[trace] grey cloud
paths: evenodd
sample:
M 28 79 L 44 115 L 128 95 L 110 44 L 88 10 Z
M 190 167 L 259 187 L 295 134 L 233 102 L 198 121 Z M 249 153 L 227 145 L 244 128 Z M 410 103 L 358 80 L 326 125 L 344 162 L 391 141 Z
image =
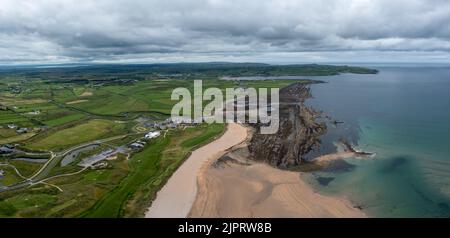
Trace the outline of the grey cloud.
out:
M 1 0 L 0 5 L 0 62 L 45 61 L 65 62 L 70 61 L 88 61 L 148 59 L 188 59 L 229 58 L 233 59 L 250 55 L 256 59 L 259 55 L 282 54 L 309 52 L 358 52 L 397 51 L 414 52 L 421 51 L 436 54 L 447 54 L 450 50 L 450 2 L 443 0 L 338 0 L 334 1 L 318 0 L 286 0 L 282 1 L 268 0 L 239 1 L 235 0 L 168 0 L 164 1 L 124 0 L 87 0 L 83 1 L 67 0 Z M 337 54 L 322 53 L 323 57 L 333 57 Z M 316 54 L 311 59 L 322 58 Z

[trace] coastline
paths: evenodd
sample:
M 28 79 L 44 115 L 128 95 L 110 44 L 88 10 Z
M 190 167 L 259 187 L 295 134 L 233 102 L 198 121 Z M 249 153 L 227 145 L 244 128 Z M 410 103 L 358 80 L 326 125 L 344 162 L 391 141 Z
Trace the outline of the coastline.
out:
M 320 194 L 302 179 L 302 173 L 283 170 L 272 167 L 267 164 L 250 160 L 244 155 L 235 151 L 246 149 L 254 131 L 244 125 L 232 123 L 227 125 L 226 130 L 221 137 L 193 151 L 189 157 L 172 176 L 165 185 L 157 194 L 156 198 L 145 213 L 145 218 L 228 217 L 248 217 L 259 218 L 282 217 L 335 217 L 340 218 L 367 217 L 366 213 L 355 207 L 348 199 Z M 354 153 L 344 153 L 346 154 L 327 155 L 317 158 L 319 163 L 352 155 Z
M 200 170 L 198 176 L 198 194 L 188 216 L 194 218 L 240 218 L 303 217 L 320 218 L 324 217 L 347 218 L 363 218 L 367 216 L 364 212 L 357 208 L 348 200 L 344 198 L 323 195 L 318 193 L 302 179 L 302 173 L 282 170 L 272 167 L 267 164 L 250 160 L 242 153 L 236 151 L 242 148 L 246 149 L 247 144 L 251 137 L 251 132 L 247 140 L 236 146 L 233 150 L 214 160 L 208 160 Z M 321 162 L 353 156 L 352 152 L 340 154 L 323 156 L 318 158 Z
M 217 170 L 208 170 L 200 176 L 199 190 L 200 192 L 190 212 L 189 217 L 196 218 L 363 218 L 368 216 L 359 209 L 354 207 L 352 203 L 344 198 L 323 195 L 318 193 L 302 179 L 302 175 L 296 172 L 284 171 L 274 168 L 262 163 L 256 163 L 249 166 L 244 166 L 233 164 L 221 171 Z
M 197 180 L 198 174 L 205 162 L 216 159 L 226 153 L 228 149 L 246 140 L 247 136 L 247 129 L 239 124 L 232 123 L 227 125 L 224 133 L 217 139 L 193 151 L 183 164 L 178 168 L 159 192 L 149 208 L 145 213 L 145 218 L 186 218 L 196 198 L 198 189 Z

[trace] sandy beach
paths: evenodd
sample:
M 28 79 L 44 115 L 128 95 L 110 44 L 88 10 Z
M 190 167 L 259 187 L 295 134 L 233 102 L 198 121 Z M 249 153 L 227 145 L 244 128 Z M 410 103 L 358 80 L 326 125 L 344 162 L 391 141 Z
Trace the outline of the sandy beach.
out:
M 248 134 L 247 132 L 247 128 L 238 124 L 232 123 L 227 125 L 227 128 L 224 134 L 216 140 L 192 152 L 188 159 L 181 165 L 168 181 L 164 187 L 159 191 L 156 198 L 144 216 L 150 218 L 186 218 L 195 200 L 197 193 L 197 177 L 201 168 L 207 161 L 216 159 L 226 153 L 228 149 L 246 140 Z
M 158 193 L 156 198 L 144 216 L 150 218 L 216 217 L 358 217 L 367 217 L 362 211 L 356 208 L 346 199 L 322 195 L 316 192 L 301 179 L 301 173 L 282 170 L 270 166 L 264 163 L 255 162 L 247 159 L 245 155 L 239 154 L 237 148 L 246 149 L 247 143 L 251 135 L 250 130 L 242 125 L 233 123 L 228 125 L 225 133 L 218 139 L 194 151 L 178 170 L 172 176 L 167 183 Z M 329 161 L 352 156 L 351 152 L 344 152 L 317 158 L 319 163 L 325 163 Z
M 202 168 L 198 176 L 198 193 L 188 217 L 224 218 L 270 218 L 275 217 L 288 218 L 292 217 L 309 218 L 361 218 L 367 216 L 359 209 L 354 207 L 352 203 L 344 198 L 328 196 L 317 193 L 312 187 L 302 180 L 302 173 L 283 170 L 272 167 L 267 164 L 253 161 L 248 159 L 247 140 L 217 160 L 207 162 Z M 341 152 L 334 154 L 325 155 L 316 159 L 318 164 L 324 164 L 331 161 L 355 156 L 354 152 Z
M 199 194 L 189 215 L 191 217 L 202 217 L 215 218 L 219 217 L 232 218 L 270 218 L 275 217 L 290 218 L 299 217 L 303 218 L 354 217 L 358 218 L 367 216 L 361 210 L 354 208 L 350 202 L 345 199 L 318 194 L 307 184 L 299 177 L 302 175 L 297 172 L 284 171 L 274 168 L 262 163 L 252 163 L 249 165 L 245 165 L 228 162 L 226 166 L 219 168 L 211 167 L 204 171 L 199 177 Z

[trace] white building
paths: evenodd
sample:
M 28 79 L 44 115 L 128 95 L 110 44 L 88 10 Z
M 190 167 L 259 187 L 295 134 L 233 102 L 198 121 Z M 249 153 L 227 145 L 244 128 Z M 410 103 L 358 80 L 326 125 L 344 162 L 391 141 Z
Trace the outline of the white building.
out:
M 16 129 L 17 127 L 17 125 L 13 124 L 9 124 L 6 126 L 10 129 Z
M 160 136 L 160 132 L 158 131 L 153 131 L 155 132 L 150 132 L 145 135 L 145 139 L 151 139 L 156 138 Z
M 192 123 L 192 119 L 188 117 L 172 117 L 166 120 L 169 122 L 171 122 L 175 124 L 190 124 Z

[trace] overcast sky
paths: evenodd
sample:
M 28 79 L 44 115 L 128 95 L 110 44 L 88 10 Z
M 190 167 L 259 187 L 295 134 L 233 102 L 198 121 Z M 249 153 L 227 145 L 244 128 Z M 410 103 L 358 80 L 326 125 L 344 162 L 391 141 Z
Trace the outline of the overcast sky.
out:
M 247 0 L 96 0 L 0 0 L 0 64 L 91 62 L 131 62 L 135 63 L 207 61 L 246 61 L 278 63 L 326 62 L 374 62 L 383 61 L 406 62 L 450 62 L 450 1 L 443 0 Z

